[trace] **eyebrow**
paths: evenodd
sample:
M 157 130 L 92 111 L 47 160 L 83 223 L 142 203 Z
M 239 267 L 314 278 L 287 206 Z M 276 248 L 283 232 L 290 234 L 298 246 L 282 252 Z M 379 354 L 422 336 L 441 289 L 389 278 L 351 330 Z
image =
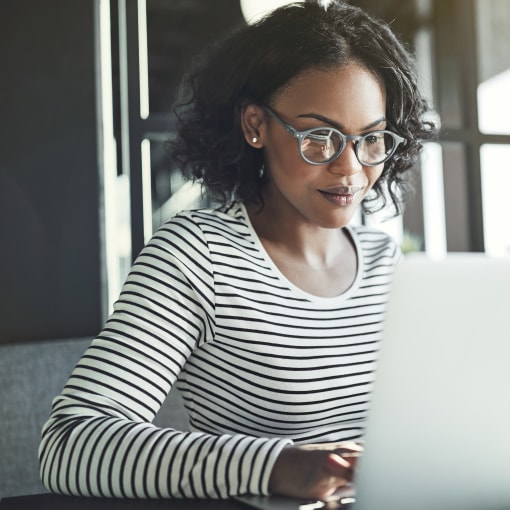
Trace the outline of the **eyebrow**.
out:
M 324 122 L 338 129 L 343 132 L 345 128 L 341 124 L 319 114 L 307 113 L 309 114 L 303 114 L 296 116 L 299 118 L 313 118 Z M 379 119 L 362 128 L 360 131 L 365 131 L 375 127 L 387 120 L 384 116 Z

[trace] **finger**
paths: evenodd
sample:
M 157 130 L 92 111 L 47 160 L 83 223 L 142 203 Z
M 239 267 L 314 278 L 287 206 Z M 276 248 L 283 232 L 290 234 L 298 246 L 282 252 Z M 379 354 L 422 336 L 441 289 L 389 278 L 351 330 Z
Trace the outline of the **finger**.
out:
M 346 459 L 334 453 L 330 453 L 326 460 L 326 468 L 329 473 L 334 476 L 346 482 L 351 480 L 352 476 L 352 466 L 350 462 Z
M 350 463 L 351 459 L 356 459 L 362 456 L 362 452 L 358 451 L 349 451 L 345 452 L 340 452 L 342 453 L 334 452 L 336 453 L 345 459 L 347 459 Z
M 300 449 L 313 450 L 323 450 L 336 451 L 340 450 L 351 451 L 363 451 L 363 446 L 357 442 L 351 441 L 344 441 L 342 442 L 320 443 L 307 444 L 305 445 L 300 445 Z
M 346 453 L 341 455 L 341 456 L 344 460 L 349 461 L 351 473 L 352 472 L 356 469 L 357 462 L 359 458 L 363 455 L 359 452 L 353 452 L 351 453 Z
M 358 452 L 363 452 L 364 449 L 362 444 L 358 442 L 345 442 L 340 444 L 338 449 L 347 451 Z
M 360 447 L 353 448 L 347 447 L 342 447 L 344 446 L 341 447 L 334 450 L 334 453 L 343 457 L 352 457 L 352 458 L 361 456 L 364 450 Z
M 339 482 L 336 487 L 342 487 L 349 484 L 353 481 L 358 457 L 347 458 L 338 456 L 334 454 L 330 454 L 327 461 L 329 469 L 333 471 Z

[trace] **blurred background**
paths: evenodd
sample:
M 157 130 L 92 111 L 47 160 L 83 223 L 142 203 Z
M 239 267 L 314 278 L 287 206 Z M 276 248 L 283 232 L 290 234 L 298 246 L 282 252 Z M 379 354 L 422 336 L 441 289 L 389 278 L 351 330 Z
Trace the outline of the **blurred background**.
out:
M 206 203 L 199 186 L 183 182 L 177 169 L 167 159 L 165 144 L 173 130 L 172 106 L 181 77 L 195 53 L 236 25 L 255 19 L 263 11 L 286 2 L 219 0 L 2 0 L 0 7 L 0 118 L 0 344 L 90 336 L 100 329 L 133 260 L 153 231 L 177 210 Z M 359 220 L 377 224 L 400 240 L 405 251 L 420 250 L 434 255 L 452 251 L 482 251 L 499 256 L 510 253 L 510 200 L 506 199 L 510 184 L 510 6 L 509 0 L 350 0 L 387 21 L 416 54 L 422 88 L 435 109 L 434 118 L 442 125 L 439 141 L 428 144 L 420 162 L 414 190 L 402 218 L 386 221 L 377 215 Z

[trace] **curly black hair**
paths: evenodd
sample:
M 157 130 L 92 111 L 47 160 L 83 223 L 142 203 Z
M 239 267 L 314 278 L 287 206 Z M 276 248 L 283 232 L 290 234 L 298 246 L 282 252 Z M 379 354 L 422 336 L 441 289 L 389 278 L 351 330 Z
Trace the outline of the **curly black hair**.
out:
M 235 200 L 262 204 L 262 187 L 265 181 L 258 176 L 264 153 L 246 143 L 241 128 L 241 111 L 245 104 L 269 105 L 297 75 L 314 69 L 327 70 L 354 62 L 361 64 L 381 80 L 385 87 L 387 128 L 404 137 L 406 142 L 400 145 L 392 158 L 386 162 L 381 176 L 375 184 L 371 195 L 363 201 L 363 211 L 369 213 L 385 208 L 389 196 L 395 207 L 396 214 L 401 212 L 402 200 L 408 188 L 407 170 L 414 166 L 424 140 L 432 138 L 436 127 L 424 117 L 429 108 L 419 89 L 412 55 L 383 21 L 376 19 L 363 10 L 342 1 L 333 1 L 327 8 L 313 2 L 295 3 L 277 9 L 254 24 L 237 29 L 195 61 L 194 66 L 183 80 L 180 97 L 174 108 L 177 121 L 176 137 L 170 144 L 171 154 L 185 176 L 202 182 L 206 189 L 216 200 L 225 203 Z

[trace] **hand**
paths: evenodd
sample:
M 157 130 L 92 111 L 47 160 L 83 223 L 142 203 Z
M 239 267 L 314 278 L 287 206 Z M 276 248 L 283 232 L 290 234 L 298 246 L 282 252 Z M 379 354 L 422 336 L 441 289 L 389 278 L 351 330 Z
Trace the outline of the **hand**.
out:
M 364 449 L 358 444 L 353 442 L 343 442 L 300 446 L 288 446 L 282 450 L 273 467 L 269 482 L 269 489 L 272 494 L 284 495 L 298 498 L 325 499 L 337 490 L 351 482 L 357 459 Z

